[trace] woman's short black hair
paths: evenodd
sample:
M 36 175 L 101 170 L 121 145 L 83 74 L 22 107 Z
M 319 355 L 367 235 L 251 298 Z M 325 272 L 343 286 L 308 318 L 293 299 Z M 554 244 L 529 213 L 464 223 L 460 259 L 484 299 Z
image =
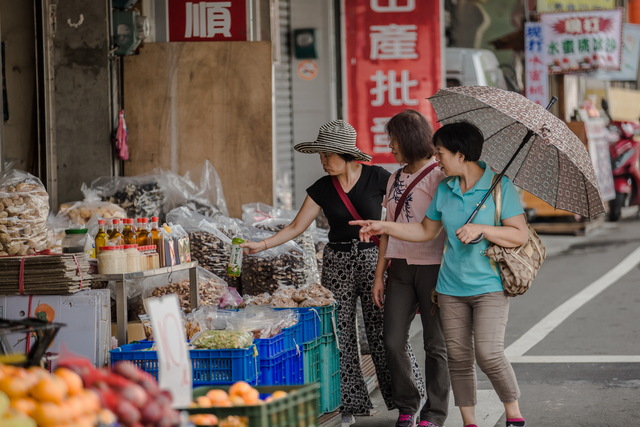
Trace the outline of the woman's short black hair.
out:
M 476 126 L 468 122 L 458 122 L 445 125 L 436 131 L 433 137 L 436 145 L 442 146 L 453 153 L 460 153 L 464 155 L 466 161 L 478 161 L 480 158 L 484 141 L 484 137 L 480 129 Z
M 355 161 L 355 156 L 354 156 L 350 154 L 336 153 L 346 162 L 350 162 Z
M 432 157 L 436 151 L 433 142 L 433 130 L 431 125 L 424 115 L 415 110 L 407 109 L 393 116 L 387 123 L 385 127 L 387 133 L 392 140 L 394 140 L 405 162 L 410 163 L 423 159 Z

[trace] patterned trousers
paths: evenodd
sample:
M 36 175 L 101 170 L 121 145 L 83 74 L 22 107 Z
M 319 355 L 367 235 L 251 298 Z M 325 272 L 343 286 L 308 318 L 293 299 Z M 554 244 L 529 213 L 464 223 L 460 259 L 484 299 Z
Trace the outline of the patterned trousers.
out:
M 357 299 L 361 298 L 366 334 L 381 393 L 388 409 L 395 409 L 391 389 L 390 375 L 387 366 L 383 341 L 383 310 L 374 305 L 371 293 L 373 284 L 378 253 L 377 247 L 366 247 L 357 241 L 351 243 L 329 244 L 325 247 L 323 256 L 322 285 L 332 291 L 338 303 L 337 325 L 340 351 L 341 413 L 368 414 L 373 408 L 360 366 L 360 353 L 358 345 L 356 322 L 356 309 Z M 414 376 L 421 396 L 425 395 L 424 381 L 411 347 L 407 343 L 407 350 L 412 363 Z

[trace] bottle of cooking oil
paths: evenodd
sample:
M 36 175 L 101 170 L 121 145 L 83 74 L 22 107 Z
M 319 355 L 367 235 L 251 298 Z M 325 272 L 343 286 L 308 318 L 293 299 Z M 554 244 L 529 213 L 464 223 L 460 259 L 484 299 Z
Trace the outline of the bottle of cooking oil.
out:
M 106 246 L 109 239 L 109 237 L 105 229 L 106 224 L 106 220 L 100 219 L 98 222 L 98 232 L 96 233 L 94 245 L 95 245 L 95 259 L 100 252 L 102 247 Z
M 111 220 L 111 227 L 108 231 L 108 235 L 109 237 L 108 241 L 109 245 L 119 246 L 124 244 L 122 233 L 120 231 L 120 219 L 115 218 Z
M 124 225 L 123 226 L 122 236 L 125 244 L 137 244 L 137 237 L 136 232 L 133 227 L 134 222 L 133 218 L 126 218 L 122 220 Z
M 156 249 L 159 255 L 159 261 L 160 267 L 165 267 L 164 250 L 164 236 L 159 226 L 159 217 L 155 216 L 151 218 L 150 230 L 152 243 L 151 244 L 156 246 Z
M 152 240 L 150 232 L 148 228 L 148 218 L 137 218 L 137 227 L 136 236 L 138 245 L 152 245 Z

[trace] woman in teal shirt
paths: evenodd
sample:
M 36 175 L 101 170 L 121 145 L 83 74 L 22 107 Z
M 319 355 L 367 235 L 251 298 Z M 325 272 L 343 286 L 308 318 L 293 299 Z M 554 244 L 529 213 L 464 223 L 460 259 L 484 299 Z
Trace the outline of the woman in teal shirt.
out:
M 519 246 L 527 242 L 527 226 L 516 189 L 506 176 L 501 181 L 503 197 L 500 226 L 494 223 L 495 205 L 492 198 L 487 199 L 472 223 L 464 224 L 488 190 L 495 174 L 480 158 L 484 137 L 477 127 L 465 121 L 444 126 L 435 133 L 436 155 L 440 166 L 447 176 L 439 185 L 436 193 L 421 223 L 400 223 L 377 221 L 355 221 L 351 224 L 361 225 L 361 239 L 368 241 L 372 235 L 385 234 L 404 240 L 416 242 L 433 240 L 444 228 L 447 236 L 436 288 L 442 324 L 447 346 L 449 371 L 456 405 L 460 408 L 465 427 L 475 427 L 476 384 L 475 361 L 488 377 L 505 407 L 507 427 L 526 426 L 519 408 L 520 391 L 512 368 L 504 353 L 504 339 L 510 299 L 504 293 L 500 274 L 496 264 L 484 255 L 484 251 L 492 242 L 508 248 Z M 479 244 L 469 244 L 483 233 L 485 238 Z

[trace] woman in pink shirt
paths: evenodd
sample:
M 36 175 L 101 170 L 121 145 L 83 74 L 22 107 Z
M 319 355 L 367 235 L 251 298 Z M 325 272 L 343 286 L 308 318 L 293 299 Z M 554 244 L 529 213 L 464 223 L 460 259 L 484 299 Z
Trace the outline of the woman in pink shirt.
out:
M 391 381 L 393 399 L 400 412 L 396 427 L 414 427 L 419 416 L 419 426 L 442 427 L 447 416 L 450 381 L 447 363 L 446 347 L 437 307 L 431 300 L 435 288 L 442 256 L 444 237 L 443 233 L 433 241 L 426 243 L 411 243 L 384 235 L 380 240 L 378 261 L 372 294 L 374 302 L 378 307 L 384 307 L 384 344 Z M 426 118 L 416 110 L 406 110 L 391 118 L 385 127 L 390 139 L 390 147 L 397 161 L 406 165 L 394 173 L 389 179 L 383 205 L 386 209 L 386 220 L 403 223 L 421 222 L 440 182 L 445 176 L 438 166 L 434 157 L 435 149 L 432 139 L 433 130 Z M 406 350 L 409 337 L 409 328 L 419 308 L 421 317 L 426 355 L 425 376 L 427 402 L 420 408 L 421 399 L 411 367 L 411 362 Z

